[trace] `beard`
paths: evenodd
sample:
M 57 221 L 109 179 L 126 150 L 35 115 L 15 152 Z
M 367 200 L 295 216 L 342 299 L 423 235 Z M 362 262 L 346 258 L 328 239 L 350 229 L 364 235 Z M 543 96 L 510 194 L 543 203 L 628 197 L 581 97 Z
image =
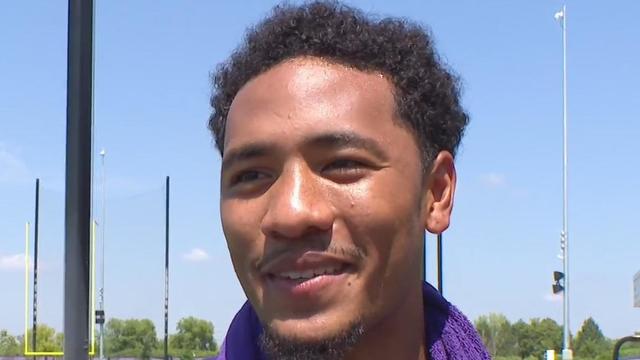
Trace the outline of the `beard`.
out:
M 293 338 L 286 338 L 278 334 L 268 327 L 264 328 L 259 341 L 260 347 L 269 360 L 342 360 L 348 352 L 360 339 L 364 333 L 364 327 L 361 322 L 357 322 L 344 331 L 332 337 L 315 341 L 304 341 Z

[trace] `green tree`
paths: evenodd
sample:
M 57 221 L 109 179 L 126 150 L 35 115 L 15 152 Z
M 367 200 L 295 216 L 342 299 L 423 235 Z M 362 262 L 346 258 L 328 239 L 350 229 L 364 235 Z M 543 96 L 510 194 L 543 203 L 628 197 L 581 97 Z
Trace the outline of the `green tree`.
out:
M 563 329 L 554 319 L 546 318 L 541 320 L 537 319 L 533 319 L 530 323 L 536 340 L 538 344 L 534 351 L 534 356 L 542 356 L 546 350 L 552 349 L 558 351 L 562 350 L 562 345 Z
M 144 359 L 148 359 L 157 344 L 156 330 L 154 325 L 149 319 L 129 319 L 125 320 L 117 319 L 111 319 L 106 323 L 105 334 L 105 349 L 110 356 L 125 355 L 130 355 L 142 357 Z
M 553 320 L 548 318 L 542 319 L 535 318 L 530 320 L 528 324 L 521 320 L 512 325 L 513 344 L 514 348 L 513 353 L 523 359 L 531 357 L 542 359 L 546 350 L 553 349 L 560 352 L 562 345 L 562 328 Z
M 513 345 L 514 336 L 513 335 L 512 327 L 505 315 L 492 313 L 487 316 L 481 316 L 476 320 L 475 325 L 487 348 L 493 357 L 500 356 L 507 356 L 515 354 L 515 349 Z
M 214 334 L 214 328 L 212 322 L 192 317 L 188 317 L 180 320 L 177 325 L 177 334 L 170 336 L 170 343 L 172 348 L 177 349 L 181 349 L 191 351 L 197 350 L 204 351 L 217 351 L 217 345 L 213 336 Z
M 61 333 L 56 333 L 55 329 L 44 324 L 41 324 L 36 326 L 36 351 L 41 352 L 53 352 L 62 351 L 63 347 L 63 337 Z M 28 350 L 31 351 L 33 350 L 32 338 L 32 329 L 28 329 L 27 334 L 27 338 Z M 21 346 L 24 347 L 24 336 L 21 340 Z
M 605 338 L 597 323 L 595 322 L 593 318 L 590 317 L 585 320 L 577 334 L 573 345 L 577 356 L 582 357 L 592 357 L 605 356 L 611 352 L 611 344 L 609 340 Z
M 64 333 L 57 333 L 55 336 L 55 340 L 56 344 L 59 344 L 61 350 L 62 349 L 64 348 Z
M 519 356 L 522 359 L 526 358 L 533 354 L 535 349 L 535 341 L 533 333 L 531 329 L 530 325 L 522 320 L 520 320 L 512 325 L 512 332 L 515 339 L 514 343 L 513 343 L 515 355 Z
M 0 330 L 0 356 L 16 356 L 21 354 L 19 342 L 17 338 L 9 334 L 7 330 Z

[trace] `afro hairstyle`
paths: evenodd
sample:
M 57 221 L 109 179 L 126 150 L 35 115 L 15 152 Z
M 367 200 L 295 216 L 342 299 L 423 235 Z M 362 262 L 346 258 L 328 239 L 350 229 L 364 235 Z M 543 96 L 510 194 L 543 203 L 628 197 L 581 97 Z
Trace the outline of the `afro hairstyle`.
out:
M 441 151 L 449 151 L 454 157 L 468 121 L 468 116 L 460 104 L 460 80 L 441 60 L 435 50 L 431 34 L 428 30 L 405 19 L 395 18 L 376 19 L 356 9 L 334 1 L 316 1 L 299 5 L 278 5 L 267 18 L 248 30 L 242 43 L 224 63 L 220 64 L 212 75 L 213 91 L 210 101 L 212 110 L 208 123 L 220 154 L 224 154 L 225 127 L 230 107 L 237 93 L 247 82 L 282 62 L 301 57 L 315 57 L 362 71 L 381 73 L 393 83 L 397 115 L 414 135 L 420 151 L 424 170 L 428 169 L 435 156 Z

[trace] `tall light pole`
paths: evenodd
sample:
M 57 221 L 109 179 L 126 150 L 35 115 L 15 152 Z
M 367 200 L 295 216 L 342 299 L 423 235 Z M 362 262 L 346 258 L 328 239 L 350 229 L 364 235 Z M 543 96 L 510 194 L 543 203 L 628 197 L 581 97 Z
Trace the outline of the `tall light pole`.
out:
M 169 306 L 169 221 L 170 187 L 170 177 L 166 175 L 165 198 L 165 286 L 164 319 L 164 360 L 169 360 L 168 349 L 168 328 Z
M 38 310 L 37 303 L 37 299 L 38 291 L 37 293 L 38 279 L 38 259 L 39 221 L 39 192 L 40 186 L 39 178 L 36 179 L 35 206 L 35 222 L 34 243 L 33 286 L 33 317 L 32 340 L 32 351 L 37 352 L 37 316 Z
M 100 324 L 99 354 L 100 360 L 104 360 L 104 313 L 105 273 L 105 246 L 106 202 L 106 186 L 105 163 L 105 157 L 106 153 L 105 149 L 100 150 L 101 162 L 101 188 L 102 194 L 101 225 L 101 241 L 101 286 L 99 296 L 99 308 L 102 312 L 103 318 Z
M 568 199 L 567 182 L 568 176 L 567 165 L 568 161 L 567 136 L 567 46 L 566 5 L 564 5 L 561 11 L 557 12 L 554 16 L 557 21 L 560 21 L 563 34 L 563 227 L 561 235 L 563 254 L 564 287 L 563 300 L 563 344 L 562 359 L 565 360 L 573 358 L 570 342 L 569 326 L 570 322 L 569 315 L 569 247 L 568 220 Z

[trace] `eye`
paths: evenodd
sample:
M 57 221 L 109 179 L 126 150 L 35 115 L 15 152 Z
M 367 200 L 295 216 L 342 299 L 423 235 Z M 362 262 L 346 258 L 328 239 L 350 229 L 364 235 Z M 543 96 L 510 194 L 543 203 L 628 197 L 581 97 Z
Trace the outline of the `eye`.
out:
M 339 159 L 334 161 L 333 161 L 323 168 L 323 173 L 334 181 L 342 183 L 347 183 L 356 181 L 365 175 L 365 173 L 369 167 L 362 162 L 350 159 Z
M 325 167 L 325 171 L 329 170 L 330 171 L 350 171 L 363 168 L 366 166 L 360 162 L 355 160 L 345 159 L 340 159 L 330 163 L 330 164 Z
M 264 179 L 268 178 L 268 175 L 262 172 L 253 170 L 246 170 L 248 171 L 243 171 L 233 176 L 230 182 L 231 187 L 232 186 L 236 185 L 251 184 Z

